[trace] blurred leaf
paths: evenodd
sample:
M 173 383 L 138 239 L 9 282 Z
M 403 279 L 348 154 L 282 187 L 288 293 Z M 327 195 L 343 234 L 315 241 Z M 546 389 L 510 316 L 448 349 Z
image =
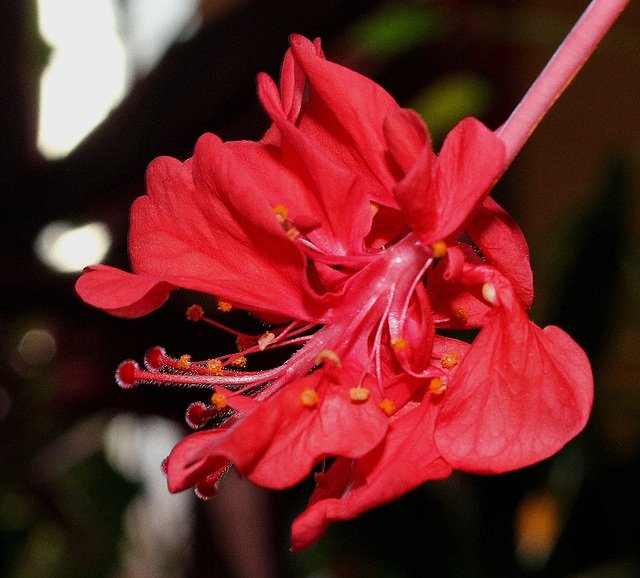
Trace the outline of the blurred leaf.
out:
M 393 4 L 384 7 L 359 21 L 350 31 L 349 39 L 355 49 L 365 56 L 378 59 L 391 58 L 409 50 L 416 46 L 430 42 L 439 36 L 446 27 L 445 19 L 439 10 L 430 7 L 414 6 L 407 4 Z
M 470 72 L 460 72 L 443 76 L 420 92 L 408 106 L 419 112 L 427 124 L 432 137 L 435 142 L 440 142 L 451 128 L 461 119 L 468 116 L 481 117 L 486 110 L 490 101 L 492 92 L 490 84 L 486 79 L 478 74 Z

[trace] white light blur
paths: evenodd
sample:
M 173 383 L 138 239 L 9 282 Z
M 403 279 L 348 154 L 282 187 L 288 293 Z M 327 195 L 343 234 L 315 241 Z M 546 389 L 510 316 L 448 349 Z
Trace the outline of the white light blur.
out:
M 49 224 L 42 229 L 35 240 L 34 250 L 41 261 L 57 272 L 64 273 L 80 272 L 86 266 L 99 263 L 104 260 L 110 248 L 112 240 L 107 226 L 98 222 L 89 223 L 81 226 L 75 226 L 65 221 L 57 221 Z
M 38 147 L 47 158 L 58 158 L 64 156 L 78 144 L 108 113 L 122 99 L 127 87 L 126 53 L 117 29 L 113 0 L 38 0 L 38 10 L 40 33 L 53 50 L 49 63 L 41 78 Z

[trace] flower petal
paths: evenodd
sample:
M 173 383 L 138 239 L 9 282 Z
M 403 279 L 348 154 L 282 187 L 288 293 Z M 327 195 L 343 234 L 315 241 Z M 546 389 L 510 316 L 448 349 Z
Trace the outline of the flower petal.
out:
M 436 162 L 430 150 L 430 145 L 426 145 L 414 166 L 394 189 L 395 196 L 409 225 L 426 246 L 460 232 L 474 210 L 482 201 L 499 175 L 504 161 L 504 145 L 495 134 L 474 118 L 466 118 L 459 122 L 447 136 Z
M 485 325 L 471 346 L 450 384 L 437 419 L 435 439 L 439 451 L 452 467 L 466 471 L 482 473 L 498 473 L 528 466 L 554 454 L 583 429 L 589 416 L 593 398 L 593 380 L 589 362 L 583 350 L 561 329 L 551 326 L 541 329 L 530 321 L 509 281 L 495 269 L 486 265 L 474 266 L 465 265 L 461 273 L 462 279 L 479 291 L 482 287 L 494 302 Z
M 393 421 L 383 442 L 365 456 L 355 460 L 339 458 L 332 464 L 327 473 L 316 477 L 317 485 L 306 510 L 296 518 L 292 526 L 292 550 L 301 551 L 313 544 L 324 532 L 330 521 L 346 520 L 354 518 L 363 512 L 398 498 L 428 480 L 441 479 L 451 475 L 452 469 L 439 455 L 432 441 L 437 406 L 431 403 L 428 393 L 422 402 Z

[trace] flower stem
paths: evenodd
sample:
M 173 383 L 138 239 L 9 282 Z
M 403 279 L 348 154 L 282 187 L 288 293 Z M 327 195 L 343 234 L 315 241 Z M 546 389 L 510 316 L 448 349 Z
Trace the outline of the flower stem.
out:
M 538 124 L 555 101 L 562 93 L 595 49 L 608 30 L 630 0 L 592 0 L 587 8 L 518 105 L 504 124 L 496 130 L 496 135 L 506 144 L 506 154 L 504 170 L 506 170 Z

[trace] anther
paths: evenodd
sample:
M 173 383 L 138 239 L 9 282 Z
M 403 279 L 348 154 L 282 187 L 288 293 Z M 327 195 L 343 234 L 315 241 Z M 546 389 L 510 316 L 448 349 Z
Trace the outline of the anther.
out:
M 267 330 L 258 340 L 258 349 L 263 352 L 268 346 L 275 338 L 275 334 Z
M 231 303 L 222 300 L 218 300 L 217 307 L 218 310 L 225 313 L 231 311 L 233 307 Z
M 451 369 L 455 367 L 459 362 L 459 361 L 455 353 L 450 352 L 444 354 L 441 358 L 441 364 L 444 369 Z
M 186 319 L 195 322 L 199 320 L 203 316 L 204 312 L 203 308 L 196 303 L 188 308 L 186 312 Z
M 493 285 L 489 283 L 485 283 L 482 287 L 482 296 L 487 302 L 491 304 L 495 304 L 496 300 L 496 290 Z
M 358 388 L 351 388 L 349 392 L 350 399 L 355 402 L 362 402 L 368 399 L 370 394 L 370 390 L 366 388 L 356 387 Z
M 227 406 L 227 397 L 223 394 L 218 392 L 214 392 L 211 397 L 211 401 L 214 406 L 219 410 L 220 410 Z
M 206 370 L 208 374 L 215 375 L 219 375 L 217 376 L 223 375 L 224 371 L 223 372 L 222 362 L 218 359 L 214 359 L 207 360 Z
M 239 356 L 232 360 L 231 363 L 232 366 L 238 368 L 242 368 L 246 367 L 247 359 L 245 356 Z
M 438 377 L 434 377 L 431 381 L 429 385 L 429 389 L 432 394 L 437 395 L 441 395 L 447 388 L 446 384 L 445 384 L 444 380 Z
M 386 415 L 389 416 L 393 414 L 395 410 L 395 406 L 393 402 L 392 401 L 388 399 L 384 399 L 379 405 Z
M 466 323 L 468 319 L 468 315 L 467 311 L 463 308 L 459 308 L 454 310 L 454 316 L 458 319 L 464 323 Z
M 399 337 L 395 337 L 391 339 L 390 343 L 393 349 L 398 351 L 402 351 L 405 350 L 408 344 L 406 340 L 403 338 Z
M 437 241 L 431 245 L 432 251 L 433 249 L 434 258 L 438 259 L 443 257 L 446 253 L 447 249 L 447 244 L 443 241 Z
M 306 389 L 301 392 L 300 396 L 300 400 L 303 406 L 308 407 L 314 407 L 318 402 L 318 395 L 316 391 L 312 389 Z
M 183 370 L 187 370 L 190 368 L 191 364 L 191 356 L 187 354 L 181 356 L 178 362 L 178 367 Z
M 289 212 L 288 208 L 286 206 L 282 205 L 278 205 L 272 209 L 277 218 L 279 222 L 279 223 L 283 224 L 286 220 L 288 216 Z
M 324 364 L 327 360 L 328 361 L 332 362 L 336 367 L 341 368 L 342 364 L 340 359 L 336 353 L 333 350 L 325 349 L 318 353 L 315 359 L 315 364 L 318 365 Z
M 371 207 L 371 211 L 372 217 L 375 217 L 379 210 L 379 205 L 373 202 L 370 202 Z

